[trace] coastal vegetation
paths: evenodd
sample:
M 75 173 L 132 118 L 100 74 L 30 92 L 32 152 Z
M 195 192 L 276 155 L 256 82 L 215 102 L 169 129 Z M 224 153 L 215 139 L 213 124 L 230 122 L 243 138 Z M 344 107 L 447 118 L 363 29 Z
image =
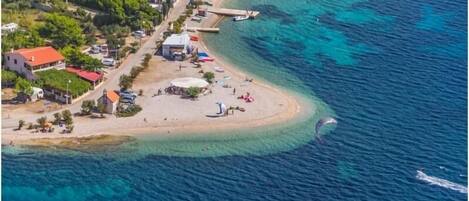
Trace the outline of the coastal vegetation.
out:
M 96 107 L 96 103 L 95 100 L 85 100 L 82 102 L 81 109 L 81 114 L 84 115 L 90 115 L 95 107 Z
M 119 87 L 122 89 L 129 89 L 131 88 L 133 84 L 132 85 L 133 80 L 131 76 L 123 74 L 123 75 L 120 76 L 119 81 Z
M 59 49 L 68 46 L 79 47 L 85 43 L 85 39 L 82 33 L 83 31 L 80 25 L 77 21 L 70 17 L 55 13 L 49 13 L 44 16 L 44 25 L 38 27 L 38 31 L 42 37 L 50 39 L 52 42 L 53 46 Z
M 25 121 L 23 120 L 19 120 L 18 125 L 18 130 L 21 130 L 25 123 Z
M 83 94 L 89 90 L 91 86 L 90 83 L 81 79 L 77 75 L 62 70 L 50 69 L 51 70 L 41 71 L 36 73 L 38 77 L 37 84 L 42 87 L 51 88 L 64 92 L 68 92 L 74 98 L 79 96 Z
M 214 78 L 215 78 L 215 76 L 213 72 L 205 72 L 203 75 L 203 77 L 207 82 L 212 83 Z
M 125 109 L 121 108 L 118 109 L 116 115 L 118 117 L 129 117 L 133 116 L 142 110 L 142 107 L 138 105 L 134 104 L 132 105 L 130 105 L 126 108 Z
M 33 91 L 32 86 L 30 82 L 20 77 L 18 77 L 16 81 L 15 87 L 16 93 L 22 93 L 28 95 L 32 95 L 33 93 Z
M 8 85 L 14 84 L 16 81 L 17 77 L 18 77 L 16 73 L 12 71 L 4 70 L 2 68 L 1 73 L 1 82 L 3 86 Z
M 79 50 L 70 46 L 66 46 L 60 51 L 66 59 L 66 63 L 83 69 L 89 71 L 99 71 L 105 66 L 99 60 L 79 51 Z
M 200 89 L 196 87 L 189 87 L 186 92 L 188 96 L 189 97 L 193 99 L 197 98 L 200 93 Z

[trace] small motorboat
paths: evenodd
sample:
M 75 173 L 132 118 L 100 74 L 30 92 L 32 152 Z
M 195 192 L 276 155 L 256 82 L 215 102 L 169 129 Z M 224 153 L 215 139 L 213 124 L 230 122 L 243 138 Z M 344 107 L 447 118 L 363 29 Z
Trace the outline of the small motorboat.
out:
M 249 16 L 247 15 L 245 16 L 237 16 L 233 17 L 233 21 L 241 21 L 249 19 Z

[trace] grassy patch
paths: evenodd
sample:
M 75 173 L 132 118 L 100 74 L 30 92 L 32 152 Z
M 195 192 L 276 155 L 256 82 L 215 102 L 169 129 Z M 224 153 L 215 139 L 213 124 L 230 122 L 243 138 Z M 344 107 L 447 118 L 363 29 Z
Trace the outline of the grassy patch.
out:
M 36 74 L 39 78 L 39 82 L 43 87 L 47 87 L 55 89 L 66 92 L 68 80 L 72 81 L 71 82 L 68 87 L 69 92 L 72 97 L 75 98 L 85 93 L 90 89 L 91 85 L 90 83 L 81 79 L 74 74 L 61 70 L 52 69 L 50 70 L 36 72 Z

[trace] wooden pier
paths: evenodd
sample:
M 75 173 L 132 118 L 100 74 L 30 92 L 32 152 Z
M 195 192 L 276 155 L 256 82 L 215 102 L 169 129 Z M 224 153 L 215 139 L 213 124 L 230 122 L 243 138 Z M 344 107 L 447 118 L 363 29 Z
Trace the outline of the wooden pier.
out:
M 210 7 L 209 9 L 208 7 L 208 12 L 215 13 L 213 14 L 228 16 L 244 16 L 248 15 L 251 17 L 255 17 L 261 13 L 259 11 L 241 10 L 236 9 L 218 8 Z

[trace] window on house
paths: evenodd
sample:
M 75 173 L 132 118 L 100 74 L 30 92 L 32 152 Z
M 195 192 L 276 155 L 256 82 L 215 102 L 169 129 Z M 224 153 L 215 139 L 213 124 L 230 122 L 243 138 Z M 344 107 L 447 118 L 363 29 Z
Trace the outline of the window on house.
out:
M 17 60 L 15 58 L 14 60 L 14 64 L 17 64 Z
M 10 59 L 10 57 L 8 55 L 7 58 L 8 62 Z

